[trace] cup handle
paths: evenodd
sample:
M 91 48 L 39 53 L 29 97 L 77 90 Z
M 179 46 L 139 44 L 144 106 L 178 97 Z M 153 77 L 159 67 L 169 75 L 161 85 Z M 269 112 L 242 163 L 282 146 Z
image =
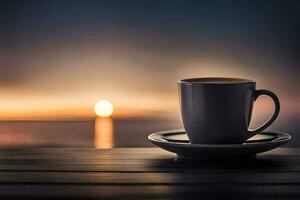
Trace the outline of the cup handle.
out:
M 279 115 L 280 107 L 280 103 L 278 98 L 276 94 L 268 90 L 261 89 L 259 90 L 255 90 L 254 93 L 254 100 L 255 102 L 257 98 L 262 95 L 266 95 L 270 97 L 271 97 L 274 102 L 275 106 L 275 109 L 272 117 L 266 122 L 263 125 L 256 129 L 252 130 L 248 130 L 248 132 L 251 136 L 251 137 L 261 132 L 272 124 L 278 116 Z

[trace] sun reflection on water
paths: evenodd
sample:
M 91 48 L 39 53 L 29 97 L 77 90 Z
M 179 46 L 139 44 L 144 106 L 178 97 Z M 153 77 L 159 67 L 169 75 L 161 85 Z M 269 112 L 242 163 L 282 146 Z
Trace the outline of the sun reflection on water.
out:
M 114 139 L 113 136 L 113 122 L 112 118 L 104 118 L 96 117 L 95 122 L 95 147 L 97 148 L 106 149 L 113 148 Z

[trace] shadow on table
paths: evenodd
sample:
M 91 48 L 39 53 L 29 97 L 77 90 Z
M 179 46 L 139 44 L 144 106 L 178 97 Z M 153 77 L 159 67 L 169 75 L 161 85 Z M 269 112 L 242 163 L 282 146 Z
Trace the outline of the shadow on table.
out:
M 191 160 L 172 158 L 155 160 L 148 166 L 152 169 L 158 169 L 170 171 L 177 171 L 184 172 L 197 171 L 201 172 L 207 170 L 215 171 L 222 170 L 252 170 L 250 171 L 259 170 L 287 170 L 292 165 L 291 160 L 283 156 L 277 157 L 279 156 L 270 156 L 266 157 L 256 157 L 247 159 L 227 160 Z
M 179 159 L 166 159 L 156 160 L 149 166 L 153 171 L 162 172 L 162 182 L 164 181 L 173 187 L 168 187 L 168 192 L 173 199 L 192 199 L 195 195 L 202 199 L 280 199 L 284 198 L 297 199 L 300 194 L 299 189 L 292 185 L 290 181 L 295 179 L 289 171 L 298 171 L 297 164 L 289 157 L 268 155 L 270 156 L 260 156 L 256 158 L 240 160 L 204 160 L 194 161 Z

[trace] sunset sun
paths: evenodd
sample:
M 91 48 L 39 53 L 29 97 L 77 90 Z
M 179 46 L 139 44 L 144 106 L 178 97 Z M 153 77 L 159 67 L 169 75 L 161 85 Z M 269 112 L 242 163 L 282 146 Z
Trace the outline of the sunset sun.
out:
M 110 117 L 112 115 L 113 111 L 113 107 L 112 103 L 106 100 L 101 100 L 97 101 L 97 102 L 94 107 L 95 114 L 99 117 Z

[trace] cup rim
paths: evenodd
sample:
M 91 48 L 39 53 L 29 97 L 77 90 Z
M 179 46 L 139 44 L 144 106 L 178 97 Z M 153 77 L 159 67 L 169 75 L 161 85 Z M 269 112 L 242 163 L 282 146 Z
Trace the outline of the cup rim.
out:
M 190 78 L 182 79 L 177 82 L 180 84 L 193 84 L 218 85 L 238 84 L 254 84 L 256 83 L 254 80 L 241 78 L 223 77 L 199 77 L 197 78 Z M 216 81 L 217 82 L 214 82 L 212 81 Z M 221 82 L 218 82 L 219 81 Z

